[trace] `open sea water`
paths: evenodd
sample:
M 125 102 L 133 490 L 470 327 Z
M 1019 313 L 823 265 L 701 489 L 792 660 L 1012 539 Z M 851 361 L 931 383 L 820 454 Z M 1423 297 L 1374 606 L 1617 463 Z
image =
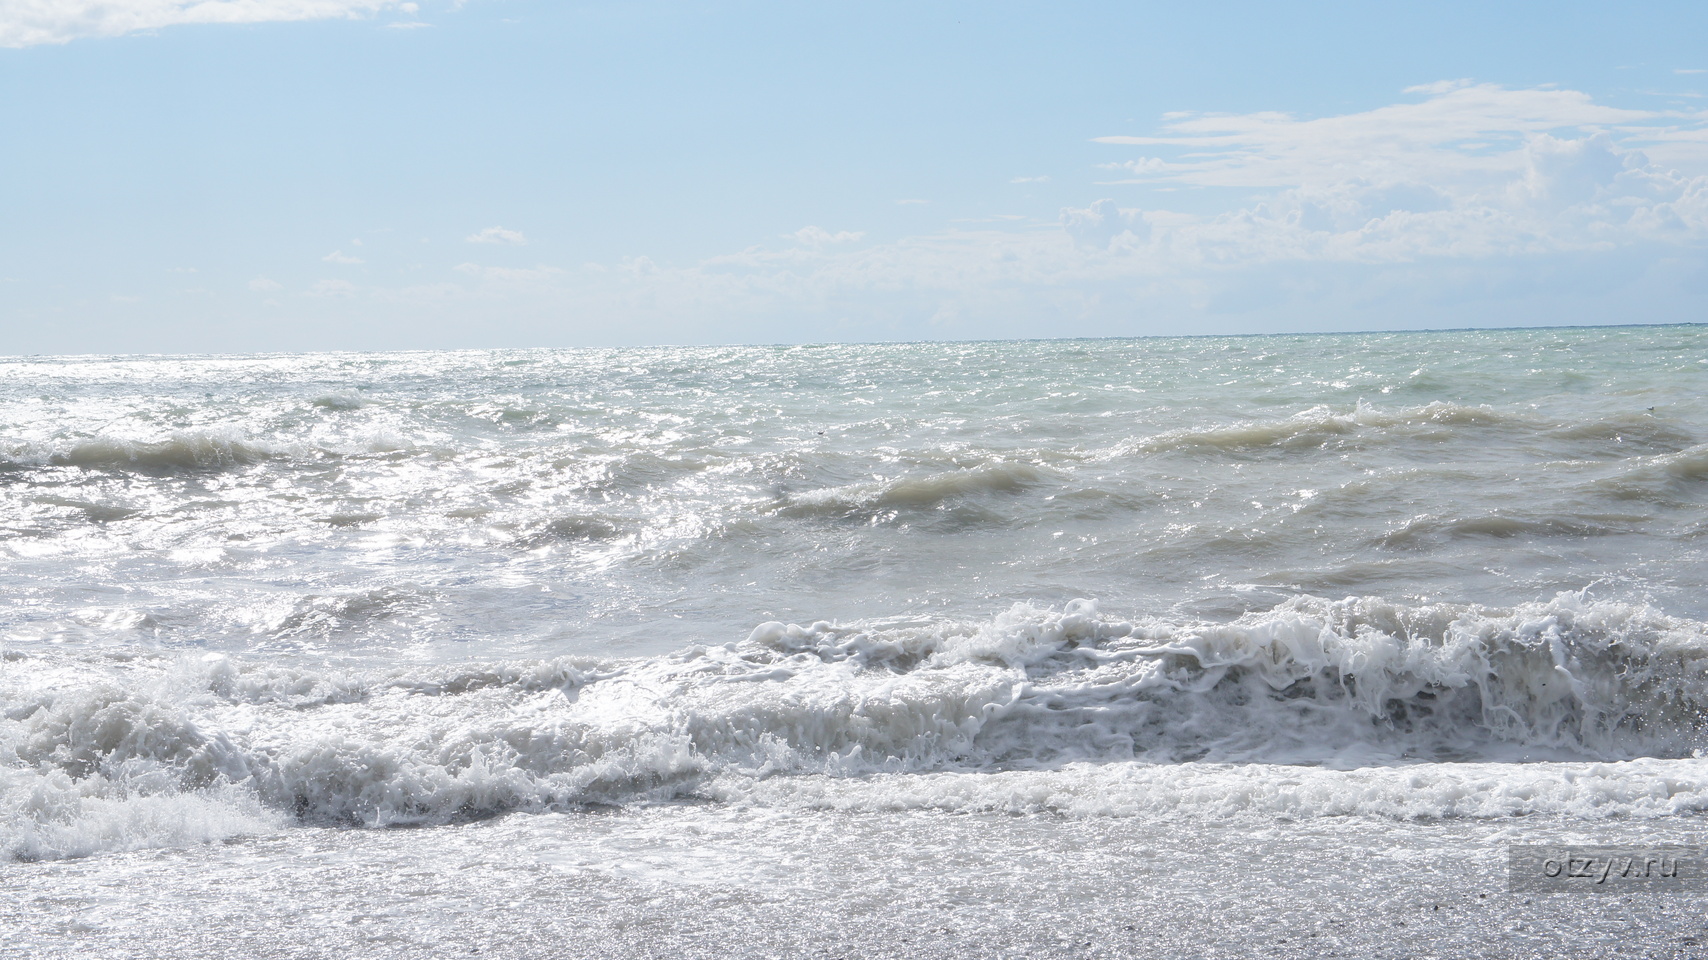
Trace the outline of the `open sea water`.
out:
M 1557 956 L 1567 944 L 1659 957 L 1708 954 L 1700 896 L 1507 893 L 1507 845 L 1708 843 L 1708 327 L 1672 326 L 1224 338 L 365 354 L 0 358 L 0 956 L 39 957 Z

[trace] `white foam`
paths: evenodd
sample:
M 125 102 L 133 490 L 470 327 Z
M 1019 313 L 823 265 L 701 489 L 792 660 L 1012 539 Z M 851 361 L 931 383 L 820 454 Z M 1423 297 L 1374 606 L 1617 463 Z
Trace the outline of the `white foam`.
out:
M 290 819 L 283 811 L 263 805 L 252 790 L 228 782 L 195 790 L 180 789 L 177 784 L 136 778 L 112 780 L 100 775 L 76 779 L 59 770 L 46 772 L 0 767 L 0 859 L 59 859 L 100 853 L 218 841 L 238 836 L 273 833 L 286 827 Z
M 1703 624 L 1571 594 L 1509 610 L 1304 598 L 1229 623 L 1107 619 L 1087 600 L 1054 611 L 1020 605 L 987 622 L 760 624 L 745 642 L 630 660 L 567 659 L 340 672 L 227 657 L 84 659 L 13 656 L 4 679 L 0 848 L 14 856 L 50 856 L 183 842 L 277 827 L 281 817 L 369 826 L 445 822 L 486 813 L 687 798 L 789 807 L 1037 812 L 1084 816 L 1659 816 L 1708 809 L 1708 762 L 1688 758 L 1701 742 L 1708 652 Z
M 720 802 L 781 809 L 874 812 L 925 810 L 963 814 L 1050 814 L 1081 818 L 1110 817 L 1265 820 L 1357 816 L 1393 819 L 1488 818 L 1541 815 L 1588 819 L 1670 816 L 1708 812 L 1708 761 L 1690 759 L 1589 763 L 1434 763 L 1344 770 L 1272 764 L 1217 764 L 1075 763 L 1058 770 L 935 773 L 844 778 L 817 776 L 763 779 L 724 776 L 707 785 L 702 793 Z

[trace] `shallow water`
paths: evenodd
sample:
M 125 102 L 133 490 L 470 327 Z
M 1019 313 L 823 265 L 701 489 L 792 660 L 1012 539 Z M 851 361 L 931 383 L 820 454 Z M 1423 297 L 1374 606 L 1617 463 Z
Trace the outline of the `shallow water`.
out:
M 1644 327 L 1292 337 L 354 355 L 0 359 L 0 858 L 22 950 L 170 956 L 189 931 L 140 945 L 122 931 L 193 915 L 207 950 L 235 950 L 253 924 L 345 916 L 335 943 L 408 955 L 430 936 L 506 945 L 511 954 L 688 954 L 685 929 L 722 929 L 695 941 L 786 954 L 856 942 L 864 955 L 950 955 L 970 942 L 1013 954 L 1256 952 L 1303 921 L 1285 898 L 1368 890 L 1333 949 L 1389 956 L 1383 918 L 1451 893 L 1464 922 L 1432 925 L 1441 953 L 1540 951 L 1511 924 L 1564 924 L 1600 938 L 1618 926 L 1604 907 L 1522 905 L 1491 874 L 1505 844 L 1543 835 L 1593 842 L 1695 842 L 1708 801 L 1708 519 L 1708 329 Z M 593 916 L 577 933 L 533 911 L 512 930 L 494 917 L 511 862 Z M 1252 935 L 1159 933 L 1155 910 L 1179 910 L 1203 895 L 1248 918 Z M 901 945 L 896 931 L 931 928 L 919 900 L 928 887 L 966 890 L 962 932 Z M 1688 950 L 1701 925 L 1675 906 L 1643 902 L 1646 950 Z M 341 901 L 294 898 L 238 917 L 209 875 L 251 904 L 325 876 L 349 878 Z M 1220 856 L 1210 880 L 1154 872 L 1157 856 Z M 1336 864 L 1312 879 L 1258 869 L 1269 858 Z M 1468 863 L 1488 887 L 1472 906 L 1452 873 Z M 279 955 L 311 955 L 324 933 L 277 939 Z M 1396 855 L 1430 865 L 1402 879 L 1377 868 Z M 443 887 L 459 857 L 471 862 L 470 887 Z M 1120 942 L 1110 916 L 1162 941 Z M 690 920 L 682 903 L 712 897 L 709 919 Z M 1063 906 L 1101 896 L 1110 903 L 1083 916 Z

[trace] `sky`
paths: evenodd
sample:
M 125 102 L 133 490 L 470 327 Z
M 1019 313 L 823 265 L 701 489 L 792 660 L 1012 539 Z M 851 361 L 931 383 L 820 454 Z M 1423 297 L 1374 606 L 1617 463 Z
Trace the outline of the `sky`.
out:
M 1708 4 L 1456 3 L 583 3 L 518 0 L 0 0 L 0 354 L 243 352 L 1123 336 L 1705 321 L 1708 317 Z

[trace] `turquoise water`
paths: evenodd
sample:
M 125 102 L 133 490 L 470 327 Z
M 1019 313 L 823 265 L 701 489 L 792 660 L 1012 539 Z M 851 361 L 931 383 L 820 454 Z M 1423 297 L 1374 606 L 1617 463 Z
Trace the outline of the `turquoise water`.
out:
M 1589 587 L 1602 599 L 1653 600 L 1678 616 L 1703 616 L 1702 480 L 1708 476 L 1707 333 L 1693 326 L 1294 337 L 375 355 L 10 360 L 0 368 L 0 496 L 5 498 L 5 629 L 14 648 L 52 640 L 361 656 L 375 648 L 454 658 L 493 651 L 665 653 L 688 641 L 727 642 L 762 621 L 992 615 L 1019 601 L 1058 604 L 1088 596 L 1121 613 L 1232 615 L 1300 595 L 1512 605 Z

